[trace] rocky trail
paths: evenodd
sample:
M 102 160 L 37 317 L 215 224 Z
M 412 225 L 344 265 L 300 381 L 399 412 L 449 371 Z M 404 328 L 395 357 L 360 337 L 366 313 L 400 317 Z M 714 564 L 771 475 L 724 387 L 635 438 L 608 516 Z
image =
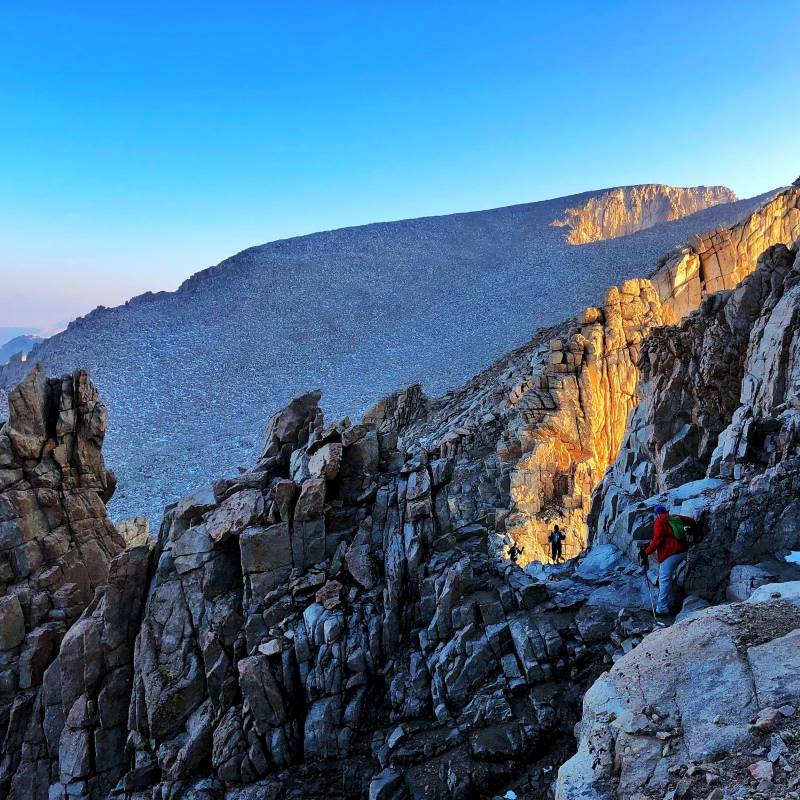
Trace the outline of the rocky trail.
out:
M 441 399 L 429 399 L 416 384 L 388 395 L 357 421 L 324 417 L 317 391 L 300 395 L 272 417 L 252 467 L 199 489 L 167 507 L 159 533 L 148 541 L 127 543 L 105 510 L 116 483 L 102 457 L 107 411 L 85 371 L 54 380 L 35 368 L 9 396 L 9 419 L 0 432 L 0 796 L 21 800 L 88 798 L 240 800 L 326 797 L 389 800 L 515 796 L 564 800 L 750 800 L 798 795 L 800 568 L 785 559 L 800 546 L 800 187 L 794 185 L 737 223 L 670 253 L 647 275 L 608 289 L 604 303 L 551 327 Z M 706 534 L 687 559 L 684 608 L 673 626 L 656 631 L 642 571 L 631 558 L 647 532 L 654 504 L 664 502 L 701 518 Z M 568 530 L 566 565 L 543 565 L 544 534 L 556 520 Z M 525 548 L 518 564 L 507 559 L 512 542 Z

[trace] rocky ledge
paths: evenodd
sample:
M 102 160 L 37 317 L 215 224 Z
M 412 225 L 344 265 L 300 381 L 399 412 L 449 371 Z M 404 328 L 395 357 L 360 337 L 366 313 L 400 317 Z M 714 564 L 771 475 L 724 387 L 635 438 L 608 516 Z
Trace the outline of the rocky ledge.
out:
M 679 800 L 684 797 L 711 800 L 762 798 L 797 798 L 800 785 L 800 591 L 800 582 L 764 585 L 745 602 L 698 611 L 667 630 L 655 632 L 599 679 L 585 696 L 578 751 L 560 770 L 556 800 Z

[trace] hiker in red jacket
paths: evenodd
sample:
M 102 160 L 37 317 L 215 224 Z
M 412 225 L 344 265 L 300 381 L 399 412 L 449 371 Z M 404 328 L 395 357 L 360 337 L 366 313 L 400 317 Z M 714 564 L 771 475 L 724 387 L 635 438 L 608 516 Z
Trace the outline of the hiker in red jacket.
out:
M 640 558 L 646 571 L 649 565 L 648 556 L 655 552 L 659 566 L 659 589 L 656 615 L 662 617 L 671 615 L 678 608 L 678 600 L 675 584 L 675 575 L 679 566 L 685 559 L 689 544 L 685 529 L 696 524 L 695 520 L 689 517 L 678 515 L 669 515 L 667 508 L 659 504 L 655 509 L 656 516 L 653 527 L 653 534 L 650 544 L 640 550 Z

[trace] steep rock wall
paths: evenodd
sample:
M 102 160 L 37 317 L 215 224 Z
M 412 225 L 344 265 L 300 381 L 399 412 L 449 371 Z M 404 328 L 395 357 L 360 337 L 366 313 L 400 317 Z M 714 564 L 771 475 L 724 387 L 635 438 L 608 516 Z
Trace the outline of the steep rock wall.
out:
M 277 796 L 465 798 L 510 788 L 540 797 L 569 750 L 580 695 L 601 669 L 633 647 L 649 629 L 649 599 L 637 569 L 610 545 L 595 547 L 583 562 L 553 571 L 524 570 L 494 556 L 511 538 L 528 536 L 525 558 L 543 552 L 541 537 L 554 520 L 574 521 L 567 553 L 583 546 L 577 535 L 596 470 L 612 459 L 629 410 L 636 405 L 639 355 L 651 346 L 643 340 L 660 319 L 661 301 L 652 281 L 636 280 L 609 291 L 603 308 L 587 309 L 581 319 L 538 332 L 534 339 L 446 397 L 432 402 L 415 385 L 382 400 L 355 426 L 347 420 L 325 425 L 315 392 L 298 398 L 270 421 L 261 457 L 253 469 L 204 489 L 168 508 L 157 544 L 114 554 L 123 544 L 109 523 L 109 550 L 92 564 L 107 571 L 91 604 L 76 603 L 67 618 L 81 617 L 36 663 L 42 675 L 29 691 L 15 692 L 5 728 L 2 783 L 10 798 L 102 798 L 116 781 L 114 794 L 134 800 L 191 796 L 231 800 Z M 704 307 L 724 332 L 744 331 L 728 350 L 710 347 L 706 356 L 716 367 L 760 331 L 741 368 L 758 378 L 746 395 L 758 414 L 756 425 L 732 415 L 727 447 L 709 457 L 720 472 L 745 473 L 755 453 L 754 491 L 722 497 L 718 529 L 738 532 L 725 554 L 735 559 L 775 500 L 799 494 L 796 438 L 794 303 L 797 268 L 782 248 L 770 252 L 736 303 L 752 322 L 723 319 L 729 300 L 709 296 Z M 85 375 L 54 382 L 39 376 L 12 400 L 12 421 L 1 431 L 16 455 L 6 461 L 13 486 L 24 476 L 52 481 L 54 461 L 63 486 L 87 490 L 92 504 L 113 485 L 99 458 L 104 412 Z M 726 386 L 723 369 L 711 373 L 695 407 L 711 415 L 713 396 Z M 783 547 L 799 527 L 788 515 L 771 528 Z M 33 492 L 28 510 L 47 517 L 47 493 Z M 792 514 L 789 500 L 777 504 L 774 513 Z M 701 324 L 682 346 L 704 337 Z M 720 408 L 731 408 L 729 394 L 721 393 Z M 696 450 L 707 458 L 708 441 Z
M 722 288 L 731 287 L 755 269 L 760 254 L 774 244 L 793 245 L 800 236 L 800 187 L 794 186 L 774 198 L 737 227 L 698 238 L 693 245 L 666 257 L 652 277 L 608 289 L 603 307 L 587 309 L 580 321 L 555 330 L 562 335 L 549 343 L 549 354 L 539 350 L 520 379 L 519 388 L 508 397 L 515 406 L 529 398 L 536 411 L 519 415 L 513 426 L 515 462 L 511 469 L 511 505 L 507 519 L 508 534 L 526 547 L 525 558 L 546 558 L 546 534 L 556 523 L 578 534 L 567 540 L 568 553 L 575 554 L 583 544 L 584 521 L 591 507 L 591 488 L 597 484 L 620 449 L 629 413 L 638 405 L 639 357 L 641 343 L 657 327 L 668 324 L 697 309 L 703 297 Z M 540 386 L 548 387 L 543 398 Z
M 663 307 L 663 324 L 674 324 L 696 309 L 703 295 L 725 289 L 732 289 L 753 270 L 760 255 L 769 247 L 775 244 L 793 245 L 800 236 L 800 187 L 795 185 L 771 200 L 741 223 L 729 228 L 719 229 L 707 235 L 693 237 L 689 246 L 667 256 L 658 266 L 651 278 Z
M 512 787 L 533 797 L 541 796 L 569 751 L 581 693 L 601 670 L 651 629 L 643 587 L 630 583 L 634 565 L 603 549 L 587 562 L 562 568 L 555 583 L 533 576 L 490 553 L 490 530 L 481 524 L 459 525 L 449 510 L 462 485 L 449 459 L 431 459 L 424 450 L 397 448 L 404 432 L 429 414 L 428 402 L 415 386 L 380 402 L 362 424 L 324 423 L 316 392 L 298 398 L 269 421 L 262 456 L 252 470 L 202 489 L 168 509 L 156 544 L 124 550 L 112 559 L 105 583 L 41 665 L 44 676 L 16 705 L 4 739 L 5 796 L 12 800 L 128 799 L 196 797 L 211 800 L 248 800 L 254 797 L 396 798 L 427 797 L 460 800 Z
M 429 403 L 429 412 L 402 432 L 400 443 L 452 461 L 455 479 L 450 511 L 461 526 L 480 521 L 495 534 L 495 547 L 506 548 L 512 540 L 524 548 L 521 561 L 550 559 L 546 536 L 555 524 L 566 530 L 565 555 L 576 555 L 587 545 L 585 520 L 591 506 L 591 493 L 618 452 L 629 415 L 638 404 L 639 358 L 642 342 L 654 330 L 681 312 L 693 310 L 704 295 L 705 284 L 699 267 L 689 279 L 681 265 L 701 258 L 691 247 L 667 257 L 651 279 L 630 280 L 607 291 L 603 306 L 586 309 L 580 319 L 538 331 L 532 340 L 447 396 Z M 776 241 L 793 242 L 800 233 L 800 188 L 791 187 L 760 209 L 728 235 L 717 231 L 697 242 L 700 254 L 727 253 L 721 260 L 738 276 L 755 268 L 758 253 Z M 728 242 L 733 256 L 719 242 Z
M 26 725 L 47 668 L 57 654 L 62 638 L 92 599 L 94 590 L 107 583 L 110 561 L 125 545 L 107 517 L 104 502 L 113 492 L 114 478 L 105 468 L 101 450 L 105 431 L 106 411 L 87 375 L 80 371 L 60 379 L 49 379 L 37 368 L 9 395 L 9 420 L 0 430 L 0 728 L 3 732 L 0 766 L 0 795 L 7 796 L 10 781 L 17 772 L 22 753 L 26 748 Z
M 621 237 L 666 222 L 675 220 L 712 206 L 737 200 L 734 192 L 724 186 L 682 188 L 658 184 L 645 184 L 640 186 L 620 187 L 589 199 L 583 207 L 567 209 L 564 217 L 551 223 L 555 227 L 568 227 L 566 241 L 575 245 Z
M 637 542 L 649 536 L 652 506 L 661 501 L 703 518 L 709 534 L 701 545 L 691 550 L 687 579 L 689 588 L 715 600 L 724 596 L 732 566 L 778 560 L 800 545 L 800 486 L 796 468 L 800 454 L 800 259 L 795 251 L 779 245 L 766 250 L 757 267 L 735 290 L 707 297 L 701 308 L 679 327 L 665 327 L 651 335 L 642 354 L 641 402 L 632 417 L 620 452 L 595 494 L 589 528 L 596 542 L 611 542 L 632 553 Z

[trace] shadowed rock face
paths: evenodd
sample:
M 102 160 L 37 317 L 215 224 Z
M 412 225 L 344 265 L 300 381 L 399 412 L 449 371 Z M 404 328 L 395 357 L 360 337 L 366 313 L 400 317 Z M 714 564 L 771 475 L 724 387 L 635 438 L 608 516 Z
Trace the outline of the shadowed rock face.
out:
M 91 601 L 95 590 L 108 584 L 110 561 L 125 545 L 107 517 L 104 503 L 112 494 L 115 480 L 105 467 L 101 450 L 105 431 L 106 411 L 86 373 L 79 371 L 60 379 L 49 379 L 37 368 L 9 396 L 9 420 L 0 430 L 0 638 L 0 725 L 4 732 L 0 770 L 0 793 L 5 797 L 14 774 L 30 789 L 28 778 L 40 783 L 46 778 L 19 766 L 23 751 L 34 752 L 34 744 L 27 744 L 27 724 L 39 713 L 40 693 L 45 671 L 54 658 L 65 635 Z
M 665 222 L 673 221 L 719 204 L 737 201 L 735 193 L 724 186 L 679 188 L 660 184 L 646 184 L 638 186 L 616 188 L 591 198 L 582 206 L 567 209 L 564 217 L 550 224 L 557 227 L 567 227 L 566 241 L 574 245 L 602 241 L 628 235 Z
M 324 423 L 316 392 L 298 398 L 269 421 L 262 457 L 252 470 L 188 497 L 168 509 L 156 546 L 126 549 L 111 561 L 108 576 L 78 620 L 39 657 L 40 680 L 15 695 L 4 745 L 5 796 L 17 800 L 84 797 L 173 798 L 332 797 L 465 798 L 513 785 L 539 797 L 569 750 L 581 692 L 626 640 L 632 647 L 650 628 L 642 586 L 629 583 L 636 568 L 607 549 L 581 565 L 562 566 L 549 582 L 493 555 L 488 527 L 450 515 L 448 501 L 458 492 L 451 460 L 397 447 L 406 429 L 428 413 L 426 398 L 414 387 L 379 402 L 362 424 Z M 7 644 L 20 646 L 17 605 L 4 615 Z

